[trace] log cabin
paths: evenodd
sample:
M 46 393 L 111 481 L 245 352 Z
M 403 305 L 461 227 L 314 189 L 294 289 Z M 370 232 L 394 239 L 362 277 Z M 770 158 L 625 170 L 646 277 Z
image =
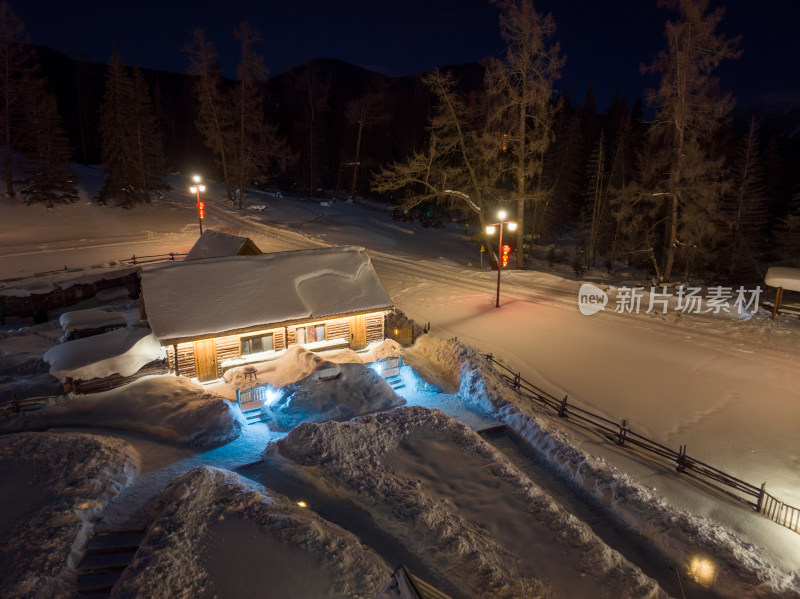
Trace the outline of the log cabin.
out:
M 228 368 L 275 357 L 279 351 L 296 344 L 311 350 L 341 348 L 364 349 L 370 342 L 384 340 L 384 315 L 394 307 L 364 248 L 347 246 L 241 256 L 230 256 L 155 265 L 142 270 L 141 315 L 167 352 L 170 371 L 205 382 L 219 378 Z

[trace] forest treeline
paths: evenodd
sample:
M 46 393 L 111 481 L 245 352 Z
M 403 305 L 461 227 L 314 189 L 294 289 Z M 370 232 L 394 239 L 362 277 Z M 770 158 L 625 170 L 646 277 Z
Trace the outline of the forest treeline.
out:
M 236 78 L 224 78 L 214 42 L 199 28 L 185 44 L 186 75 L 128 67 L 116 51 L 103 66 L 34 46 L 7 1 L 0 2 L 0 55 L 6 67 L 0 75 L 0 96 L 6 193 L 49 205 L 77 200 L 77 183 L 71 163 L 101 164 L 104 182 L 96 201 L 131 209 L 168 187 L 164 176 L 171 171 L 200 172 L 223 183 L 228 201 L 242 206 L 245 189 L 274 185 L 299 194 L 353 198 L 369 193 L 398 205 L 397 214 L 426 219 L 461 218 L 482 232 L 504 208 L 518 224 L 512 243 L 517 268 L 524 268 L 531 251 L 565 235 L 575 241 L 569 257 L 550 251 L 549 260 L 568 260 L 579 277 L 589 267 L 638 266 L 664 282 L 699 274 L 725 279 L 760 276 L 768 263 L 800 264 L 800 192 L 797 179 L 798 153 L 790 140 L 761 132 L 758 118 L 733 119 L 734 100 L 716 76 L 720 63 L 738 58 L 740 40 L 727 38 L 718 29 L 725 10 L 710 8 L 708 0 L 666 0 L 664 48 L 656 57 L 643 57 L 642 70 L 656 78 L 658 85 L 635 99 L 616 93 L 608 111 L 598 113 L 591 84 L 585 98 L 573 99 L 559 83 L 565 60 L 552 16 L 537 12 L 531 0 L 494 0 L 500 10 L 499 28 L 507 51 L 480 64 L 443 68 L 420 76 L 390 78 L 333 60 L 316 60 L 269 79 L 259 47 L 259 33 L 245 21 L 232 33 L 240 45 Z

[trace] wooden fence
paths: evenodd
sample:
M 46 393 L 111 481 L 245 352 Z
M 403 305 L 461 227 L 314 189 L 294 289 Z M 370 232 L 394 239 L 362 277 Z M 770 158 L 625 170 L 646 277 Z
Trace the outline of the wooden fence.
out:
M 185 257 L 187 253 L 178 253 L 170 252 L 164 254 L 144 256 L 138 256 L 134 255 L 129 259 L 123 260 L 123 262 L 127 262 L 133 265 L 169 261 L 175 261 L 177 257 Z
M 687 445 L 682 445 L 676 451 L 635 432 L 630 427 L 627 420 L 616 422 L 569 403 L 567 396 L 560 400 L 533 385 L 494 358 L 491 353 L 485 356 L 495 365 L 502 369 L 501 376 L 519 392 L 553 410 L 559 417 L 568 419 L 586 428 L 600 431 L 621 447 L 636 448 L 656 455 L 674 464 L 677 471 L 681 473 L 690 472 L 702 478 L 727 487 L 737 492 L 739 499 L 771 520 L 800 534 L 800 509 L 785 504 L 765 491 L 766 483 L 758 487 L 692 457 L 687 454 Z

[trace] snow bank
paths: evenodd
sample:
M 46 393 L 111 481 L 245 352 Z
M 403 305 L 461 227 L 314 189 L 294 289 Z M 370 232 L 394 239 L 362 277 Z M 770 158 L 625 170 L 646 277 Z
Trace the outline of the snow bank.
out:
M 613 589 L 613 597 L 666 597 L 657 584 L 616 552 L 609 548 L 584 524 L 566 512 L 506 458 L 466 426 L 440 412 L 419 407 L 409 407 L 361 418 L 347 423 L 303 424 L 266 450 L 270 457 L 276 452 L 304 469 L 306 482 L 337 491 L 369 513 L 375 523 L 405 544 L 446 581 L 428 580 L 446 591 L 448 586 L 463 596 L 488 596 L 499 598 L 542 596 L 598 596 L 597 589 Z
M 127 324 L 127 319 L 123 313 L 112 307 L 100 307 L 81 310 L 70 311 L 62 313 L 59 319 L 59 323 L 64 331 L 68 332 L 85 329 L 97 329 L 114 326 L 125 327 Z
M 0 430 L 7 432 L 23 430 L 39 430 L 63 426 L 88 426 L 116 428 L 146 433 L 174 442 L 205 447 L 226 444 L 239 436 L 245 423 L 238 407 L 207 391 L 184 377 L 162 375 L 144 377 L 132 383 L 106 392 L 71 397 L 59 405 L 32 412 L 16 414 L 0 422 Z
M 269 406 L 270 419 L 269 426 L 279 430 L 288 430 L 303 422 L 345 421 L 359 415 L 386 410 L 405 404 L 405 400 L 398 396 L 387 382 L 372 369 L 362 364 L 340 364 L 319 370 L 296 383 L 284 387 L 275 403 Z
M 154 521 L 139 549 L 134 562 L 125 572 L 112 593 L 113 599 L 163 597 L 300 597 L 340 597 L 373 599 L 392 571 L 373 551 L 363 546 L 357 537 L 283 497 L 257 486 L 234 473 L 209 467 L 199 467 L 182 476 L 153 501 L 149 509 Z
M 444 369 L 444 378 L 459 377 L 461 398 L 484 409 L 488 409 L 518 433 L 550 462 L 582 488 L 590 493 L 620 519 L 650 541 L 678 569 L 693 578 L 693 561 L 700 556 L 710 557 L 715 569 L 713 580 L 704 582 L 717 594 L 724 597 L 765 597 L 800 598 L 800 580 L 796 574 L 789 575 L 770 563 L 760 548 L 743 540 L 728 530 L 710 520 L 675 508 L 659 498 L 652 492 L 601 458 L 590 455 L 581 449 L 555 426 L 536 413 L 536 408 L 506 385 L 486 359 L 475 350 L 458 343 L 425 336 L 414 348 L 419 358 Z
M 166 358 L 166 353 L 150 330 L 146 328 L 123 328 L 103 334 L 71 341 L 56 346 L 44 353 L 44 360 L 50 364 L 50 373 L 63 382 L 69 379 L 87 380 L 106 377 L 115 374 L 130 376 L 134 374 L 145 364 Z
M 52 597 L 70 597 L 74 570 L 82 557 L 85 544 L 107 503 L 131 482 L 137 471 L 138 456 L 131 446 L 118 439 L 81 434 L 22 433 L 0 437 L 0 470 L 4 483 L 0 488 L 0 537 L 5 539 L 0 548 L 0 595 L 5 598 Z

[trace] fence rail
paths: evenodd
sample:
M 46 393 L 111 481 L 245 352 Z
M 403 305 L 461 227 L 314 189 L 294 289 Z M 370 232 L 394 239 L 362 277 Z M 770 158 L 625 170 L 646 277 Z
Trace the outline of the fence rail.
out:
M 155 255 L 139 256 L 134 255 L 130 258 L 122 261 L 127 262 L 133 265 L 158 262 L 171 261 L 175 261 L 177 257 L 185 257 L 187 253 L 180 253 L 170 252 L 168 253 Z
M 765 491 L 766 483 L 758 487 L 688 455 L 686 445 L 681 445 L 677 451 L 650 439 L 632 430 L 626 419 L 619 423 L 568 402 L 568 395 L 560 400 L 522 378 L 520 373 L 515 372 L 494 358 L 492 354 L 486 354 L 487 359 L 502 370 L 499 374 L 516 390 L 552 410 L 560 417 L 569 419 L 586 428 L 602 431 L 609 438 L 621 447 L 634 447 L 659 456 L 675 464 L 676 470 L 681 473 L 689 472 L 727 487 L 737 492 L 740 499 L 771 520 L 800 534 L 800 509 L 786 504 Z

